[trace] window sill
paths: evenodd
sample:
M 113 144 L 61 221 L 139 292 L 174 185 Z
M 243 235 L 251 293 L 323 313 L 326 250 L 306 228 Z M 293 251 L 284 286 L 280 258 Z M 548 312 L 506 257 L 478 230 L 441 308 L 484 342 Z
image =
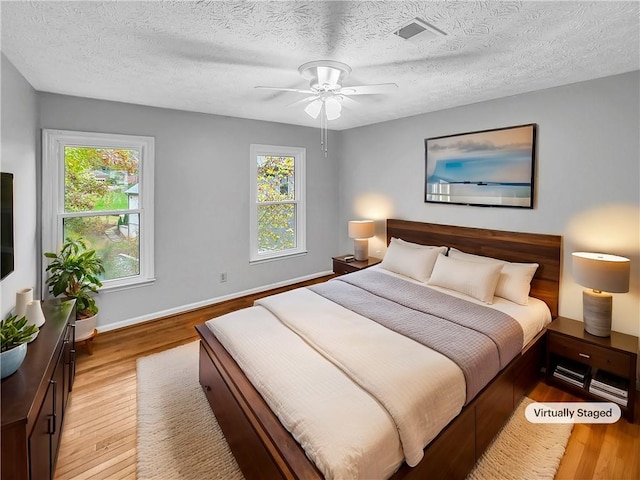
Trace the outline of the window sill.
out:
M 125 284 L 105 285 L 98 289 L 100 293 L 108 293 L 131 289 L 141 287 L 148 286 L 154 284 L 156 280 L 155 276 L 154 278 L 148 279 L 144 279 L 133 281 Z
M 265 263 L 276 261 L 289 259 L 291 258 L 303 256 L 309 253 L 305 250 L 289 254 L 285 254 L 271 257 L 255 259 L 251 259 L 249 262 L 250 265 Z

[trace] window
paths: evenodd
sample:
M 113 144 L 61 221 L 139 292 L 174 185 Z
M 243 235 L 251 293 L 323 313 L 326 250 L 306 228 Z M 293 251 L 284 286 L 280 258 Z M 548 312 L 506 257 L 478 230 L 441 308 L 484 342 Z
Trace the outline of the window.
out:
M 250 238 L 251 248 L 250 261 L 254 262 L 298 254 L 306 253 L 305 222 L 305 163 L 306 149 L 302 148 L 261 145 L 251 145 L 251 230 Z
M 105 265 L 105 272 L 102 276 L 103 289 L 123 287 L 154 281 L 153 196 L 154 139 L 149 137 L 51 130 L 43 130 L 43 252 L 58 252 L 64 239 L 70 237 L 82 237 L 90 249 L 95 249 Z

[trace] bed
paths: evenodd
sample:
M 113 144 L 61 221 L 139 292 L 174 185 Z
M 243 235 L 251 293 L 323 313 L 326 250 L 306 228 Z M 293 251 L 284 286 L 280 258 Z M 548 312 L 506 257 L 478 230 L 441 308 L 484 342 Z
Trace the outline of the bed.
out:
M 361 335 L 379 337 L 380 359 L 390 359 L 387 350 L 411 352 L 411 371 L 396 373 L 387 371 L 388 360 L 379 361 L 375 350 L 367 351 L 367 341 L 354 350 L 347 347 L 355 335 L 360 335 L 366 315 L 374 315 L 390 301 L 378 297 L 394 290 L 390 285 L 401 282 L 403 292 L 415 290 L 414 301 L 421 302 L 425 288 L 422 281 L 382 269 L 373 268 L 313 287 L 265 299 L 264 303 L 233 316 L 223 316 L 195 328 L 200 335 L 200 383 L 246 478 L 324 478 L 326 472 L 329 477 L 464 478 L 531 385 L 536 381 L 542 361 L 543 328 L 525 329 L 516 352 L 505 354 L 514 347 L 505 345 L 496 355 L 499 367 L 475 387 L 466 369 L 452 368 L 438 351 L 439 346 L 426 348 L 383 321 Z M 520 264 L 538 263 L 530 288 L 531 303 L 543 304 L 549 318 L 557 316 L 560 267 L 561 238 L 557 236 L 480 229 L 389 219 L 387 223 L 387 243 L 404 241 L 417 250 L 417 245 L 444 246 L 456 255 L 477 255 Z M 351 432 L 356 443 L 360 425 L 369 444 L 360 452 L 361 470 L 343 470 L 323 461 L 320 450 L 331 447 L 339 452 L 348 450 Z M 449 395 L 443 406 L 432 401 L 434 393 L 425 386 L 420 402 L 405 402 L 407 385 L 422 393 L 422 382 L 397 382 L 397 378 L 411 378 L 419 371 L 422 379 L 432 360 L 438 365 L 428 376 L 452 386 L 435 390 L 436 396 Z M 324 421 L 306 423 L 317 411 L 321 418 L 334 417 L 349 426 L 345 439 L 324 431 Z M 345 396 L 348 415 L 338 412 L 332 403 L 343 383 L 354 392 Z M 440 253 L 430 277 L 442 279 L 442 265 L 455 261 Z M 408 416 L 416 407 L 426 409 L 415 418 L 429 417 L 433 410 L 434 427 Z M 341 375 L 355 369 L 357 388 L 349 387 Z M 354 366 L 364 362 L 374 374 L 364 379 Z M 313 323 L 299 320 L 312 310 L 322 321 Z M 292 337 L 291 346 L 271 348 L 282 339 Z M 391 318 L 409 318 L 405 311 L 392 311 Z M 302 349 L 305 343 L 312 343 L 322 354 Z M 476 308 L 494 313 L 500 306 L 480 306 Z M 253 335 L 242 334 L 241 323 L 246 322 Z M 303 418 L 287 418 L 298 411 L 297 395 Z M 448 292 L 436 284 L 429 288 L 444 295 Z M 422 315 L 418 306 L 412 304 L 403 306 Z M 285 392 L 283 399 L 271 397 L 279 391 Z M 388 424 L 401 427 L 391 434 Z M 347 298 L 356 305 L 339 305 Z M 249 352 L 257 352 L 257 359 L 249 359 Z M 377 396 L 373 402 L 366 398 L 372 392 Z M 389 252 L 403 251 L 392 244 Z M 460 301 L 460 309 L 473 302 Z M 311 390 L 306 398 L 298 391 Z M 284 315 L 274 322 L 272 314 Z M 327 366 L 339 365 L 337 373 Z M 374 298 L 369 290 L 378 288 Z M 394 300 L 390 308 L 397 308 Z

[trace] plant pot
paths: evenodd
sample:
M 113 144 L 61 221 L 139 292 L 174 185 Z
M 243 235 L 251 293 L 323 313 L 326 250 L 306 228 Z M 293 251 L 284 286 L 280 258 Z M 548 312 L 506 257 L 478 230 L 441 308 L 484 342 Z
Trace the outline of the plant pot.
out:
M 27 343 L 23 343 L 17 347 L 0 353 L 0 362 L 1 378 L 3 379 L 11 375 L 16 372 L 23 362 L 26 356 L 27 350 Z
M 97 320 L 98 316 L 97 314 L 93 316 L 81 319 L 77 319 L 75 325 L 75 340 L 78 341 L 84 340 L 93 336 L 95 330 L 97 325 Z

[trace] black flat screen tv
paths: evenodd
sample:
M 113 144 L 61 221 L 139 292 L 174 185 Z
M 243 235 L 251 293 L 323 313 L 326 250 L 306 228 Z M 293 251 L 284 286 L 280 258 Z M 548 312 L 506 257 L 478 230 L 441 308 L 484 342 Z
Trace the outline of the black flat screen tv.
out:
M 14 271 L 14 228 L 13 185 L 13 174 L 1 172 L 0 197 L 0 208 L 1 212 L 0 219 L 0 238 L 1 236 L 0 248 L 1 252 L 0 265 L 1 274 L 0 279 L 4 279 L 9 274 Z

